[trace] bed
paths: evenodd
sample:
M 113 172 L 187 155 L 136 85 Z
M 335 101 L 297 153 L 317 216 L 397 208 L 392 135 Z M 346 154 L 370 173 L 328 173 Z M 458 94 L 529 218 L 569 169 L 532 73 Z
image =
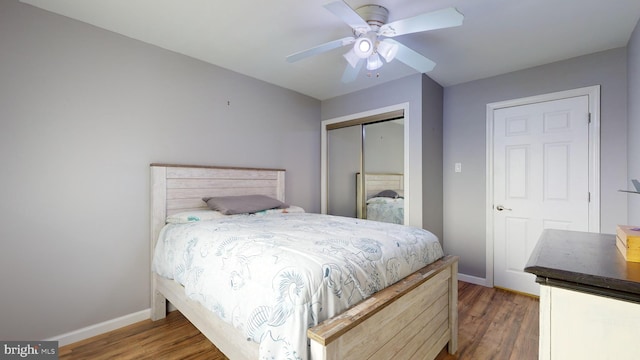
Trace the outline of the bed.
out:
M 447 344 L 449 353 L 455 353 L 457 346 L 457 268 L 458 258 L 454 256 L 445 256 L 419 269 L 390 286 L 377 292 L 340 313 L 306 329 L 306 339 L 309 343 L 308 352 L 294 358 L 329 359 L 364 358 L 410 358 L 416 354 L 425 359 L 433 359 Z M 284 201 L 284 170 L 151 164 L 151 227 L 150 246 L 152 257 L 155 253 L 157 243 L 168 216 L 186 211 L 195 211 L 205 209 L 206 205 L 200 198 L 208 196 L 260 194 Z M 230 359 L 260 359 L 260 345 L 247 340 L 247 336 L 204 306 L 202 302 L 194 300 L 186 295 L 184 287 L 176 281 L 151 272 L 151 301 L 152 319 L 157 320 L 166 316 L 168 300 Z M 305 213 L 298 216 L 312 216 Z
M 357 208 L 357 217 L 378 221 L 400 224 L 404 224 L 404 178 L 403 174 L 391 173 L 367 173 L 362 183 L 360 172 L 356 174 Z

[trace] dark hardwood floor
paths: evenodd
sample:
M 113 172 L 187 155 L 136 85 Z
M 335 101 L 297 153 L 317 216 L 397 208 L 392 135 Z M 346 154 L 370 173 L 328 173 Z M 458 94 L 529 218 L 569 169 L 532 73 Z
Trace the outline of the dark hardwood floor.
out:
M 539 300 L 532 297 L 499 289 L 485 287 L 467 283 L 459 282 L 459 343 L 458 350 L 455 355 L 450 355 L 445 351 L 441 352 L 436 359 L 441 360 L 462 359 L 475 360 L 500 360 L 504 359 L 521 360 L 538 359 L 539 309 Z
M 459 345 L 457 353 L 453 355 L 448 354 L 445 347 L 436 360 L 485 360 L 499 360 L 504 359 L 525 360 L 538 358 L 538 335 L 539 323 L 538 319 L 539 307 L 537 299 L 508 291 L 459 282 Z M 59 351 L 59 360 L 85 359 L 199 359 L 216 360 L 227 359 L 212 344 L 179 313 L 176 311 L 169 314 L 166 319 L 155 322 L 148 320 L 73 344 L 61 347 Z

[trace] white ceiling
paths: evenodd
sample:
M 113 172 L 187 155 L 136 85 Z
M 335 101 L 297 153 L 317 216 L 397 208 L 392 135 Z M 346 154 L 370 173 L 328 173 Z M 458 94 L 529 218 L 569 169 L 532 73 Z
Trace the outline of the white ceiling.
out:
M 228 1 L 202 0 L 20 0 L 26 3 L 210 63 L 323 100 L 413 74 L 414 70 L 395 60 L 381 68 L 379 77 L 367 77 L 364 70 L 355 82 L 344 85 L 340 80 L 347 61 L 340 55 L 347 49 L 338 49 L 291 64 L 284 61 L 287 55 L 333 40 L 352 35 L 351 29 L 322 6 L 332 0 L 232 0 Z M 436 68 L 427 74 L 444 87 L 626 45 L 640 16 L 640 0 L 346 0 L 353 9 L 372 2 L 390 9 L 390 22 L 454 5 L 465 17 L 463 26 L 401 36 L 396 39 L 436 62 Z

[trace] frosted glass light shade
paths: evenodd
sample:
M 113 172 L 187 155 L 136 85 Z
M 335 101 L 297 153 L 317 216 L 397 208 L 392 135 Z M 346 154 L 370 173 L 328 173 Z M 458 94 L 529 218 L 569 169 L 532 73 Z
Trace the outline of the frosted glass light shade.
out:
M 397 44 L 391 42 L 386 39 L 385 39 L 378 44 L 377 51 L 385 60 L 387 63 L 392 61 L 395 57 L 397 53 L 399 48 Z
M 367 62 L 367 69 L 372 71 L 375 70 L 380 69 L 378 68 L 382 67 L 383 63 L 378 53 L 374 53 L 368 57 Z
M 373 42 L 368 38 L 364 36 L 357 39 L 354 44 L 353 49 L 355 55 L 362 59 L 369 57 L 372 53 L 374 49 L 373 48 Z

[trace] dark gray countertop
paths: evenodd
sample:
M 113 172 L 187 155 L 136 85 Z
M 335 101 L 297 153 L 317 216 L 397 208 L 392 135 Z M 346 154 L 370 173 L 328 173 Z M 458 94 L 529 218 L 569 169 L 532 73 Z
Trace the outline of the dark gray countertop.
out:
M 615 245 L 616 237 L 612 234 L 605 234 L 546 229 L 542 234 L 526 266 L 525 271 L 536 275 L 538 283 L 630 301 L 640 302 L 640 263 L 626 261 Z

